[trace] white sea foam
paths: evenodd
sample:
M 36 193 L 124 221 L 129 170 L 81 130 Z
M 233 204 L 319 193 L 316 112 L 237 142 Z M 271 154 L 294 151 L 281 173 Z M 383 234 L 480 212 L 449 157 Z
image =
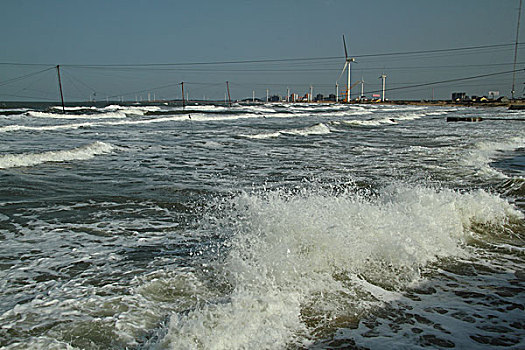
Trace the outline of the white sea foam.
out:
M 257 113 L 274 113 L 277 111 L 273 108 L 269 108 L 268 106 L 249 105 L 247 106 L 242 106 L 242 109 L 250 112 Z
M 88 119 L 92 120 L 101 119 L 117 119 L 126 117 L 126 113 L 116 112 L 99 113 L 85 114 L 69 114 L 51 113 L 35 111 L 30 111 L 26 113 L 27 116 L 40 118 L 63 119 Z
M 18 112 L 22 113 L 27 111 L 30 109 L 26 108 L 0 108 L 0 112 Z
M 373 112 L 369 110 L 361 109 L 363 110 L 345 110 L 335 111 L 323 113 L 323 115 L 341 117 L 350 116 L 354 116 L 354 115 L 358 116 L 365 115 L 369 115 L 373 114 Z
M 58 106 L 51 106 L 50 109 L 53 109 L 61 111 L 64 109 L 69 111 L 88 110 L 96 110 L 97 108 L 98 107 L 90 106 L 64 106 L 66 107 Z
M 428 115 L 425 113 L 405 113 L 401 114 L 390 114 L 386 117 L 371 119 L 364 120 L 358 119 L 341 121 L 336 123 L 352 126 L 377 126 L 387 124 L 394 124 L 398 122 L 415 120 Z
M 97 124 L 93 122 L 84 122 L 86 123 L 62 124 L 57 125 L 35 126 L 17 125 L 17 124 L 0 127 L 0 133 L 6 132 L 25 131 L 45 131 L 64 130 L 79 129 L 77 128 L 93 126 Z
M 103 111 L 116 111 L 130 115 L 143 115 L 147 112 L 153 112 L 160 111 L 164 110 L 161 107 L 157 106 L 126 106 L 114 105 L 110 105 L 100 109 Z
M 471 226 L 478 224 L 502 225 L 512 216 L 523 218 L 522 214 L 501 199 L 482 191 L 463 194 L 449 190 L 436 191 L 432 189 L 416 187 L 392 186 L 376 197 L 369 198 L 349 194 L 335 195 L 319 192 L 284 193 L 279 191 L 260 195 L 243 195 L 234 200 L 232 212 L 227 214 L 235 236 L 225 243 L 229 250 L 227 257 L 213 268 L 216 273 L 222 272 L 232 288 L 231 293 L 220 302 L 206 303 L 186 313 L 176 313 L 172 315 L 168 333 L 162 345 L 173 348 L 236 349 L 256 348 L 279 349 L 291 344 L 308 347 L 308 339 L 326 324 L 340 316 L 357 315 L 374 305 L 393 301 L 399 296 L 395 291 L 419 280 L 419 268 L 440 258 L 469 254 L 464 248 L 471 236 Z
M 140 125 L 156 123 L 162 123 L 164 122 L 188 120 L 188 116 L 179 115 L 173 116 L 147 119 L 131 120 L 100 121 L 96 121 L 80 123 L 36 126 L 15 125 L 11 125 L 0 127 L 0 133 L 4 132 L 25 131 L 42 131 L 65 130 L 72 130 L 81 128 L 103 126 L 133 125 Z
M 117 112 L 120 114 L 143 115 L 149 111 L 159 111 L 163 109 L 158 106 L 130 106 L 112 105 L 108 105 L 108 106 L 100 108 L 92 106 L 77 106 L 65 107 L 65 111 L 76 111 L 89 110 L 94 112 L 98 112 L 102 114 L 108 114 L 108 112 Z M 52 106 L 51 109 L 62 111 L 62 106 Z M 90 116 L 93 114 L 89 114 Z
M 496 142 L 483 141 L 477 144 L 474 149 L 467 152 L 462 160 L 463 165 L 473 168 L 476 171 L 481 174 L 503 178 L 508 176 L 489 165 L 494 160 L 498 153 L 508 151 L 512 151 L 519 148 L 525 147 L 525 137 L 521 136 L 518 136 L 504 141 Z
M 191 111 L 210 112 L 215 112 L 226 111 L 230 110 L 226 107 L 213 105 L 192 105 L 190 104 L 186 106 L 186 110 Z
M 283 134 L 279 131 L 275 131 L 277 132 L 263 133 L 250 135 L 248 134 L 243 134 L 239 135 L 239 136 L 247 138 L 256 139 L 265 139 L 276 138 L 282 135 Z
M 313 126 L 304 128 L 293 129 L 287 130 L 283 130 L 282 133 L 285 134 L 304 136 L 313 135 L 320 135 L 329 134 L 330 130 L 328 126 L 324 123 L 320 123 Z
M 392 119 L 397 120 L 407 121 L 419 119 L 427 115 L 426 111 L 425 113 L 418 112 L 420 113 L 413 112 L 415 113 L 407 113 L 399 115 L 394 116 Z
M 24 167 L 33 166 L 48 162 L 59 162 L 79 160 L 87 160 L 101 154 L 109 153 L 115 148 L 110 144 L 98 141 L 91 144 L 72 149 L 56 151 L 51 151 L 39 153 L 30 153 L 14 154 L 0 155 L 0 169 L 3 169 L 17 167 Z
M 293 129 L 283 130 L 267 133 L 263 133 L 251 135 L 242 134 L 240 136 L 248 138 L 257 139 L 263 139 L 274 138 L 285 135 L 307 136 L 312 135 L 322 135 L 331 133 L 330 129 L 325 123 L 320 123 L 309 127 Z
M 395 123 L 395 119 L 388 118 L 382 118 L 384 119 L 379 119 L 357 120 L 345 120 L 340 122 L 336 122 L 336 123 L 340 123 L 345 125 L 354 126 L 378 126 L 384 124 L 393 124 Z

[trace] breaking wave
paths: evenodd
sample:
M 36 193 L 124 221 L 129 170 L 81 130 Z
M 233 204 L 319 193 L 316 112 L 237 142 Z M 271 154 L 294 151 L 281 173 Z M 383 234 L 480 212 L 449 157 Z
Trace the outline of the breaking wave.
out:
M 355 126 L 377 126 L 385 124 L 394 124 L 400 121 L 409 121 L 418 119 L 427 115 L 427 113 L 409 113 L 407 114 L 395 115 L 391 115 L 387 117 L 379 119 L 357 120 L 345 120 L 340 122 L 336 122 L 344 125 Z
M 497 155 L 503 152 L 512 151 L 524 147 L 525 143 L 525 138 L 522 136 L 518 136 L 502 142 L 490 142 L 486 141 L 476 144 L 474 149 L 470 150 L 462 160 L 463 165 L 474 168 L 472 169 L 477 169 L 478 173 L 502 178 L 507 178 L 508 176 L 490 165 Z
M 91 144 L 68 150 L 41 152 L 43 153 L 29 153 L 0 155 L 0 169 L 4 169 L 18 167 L 24 167 L 33 166 L 48 162 L 61 162 L 79 160 L 87 160 L 101 154 L 109 153 L 115 148 L 110 144 L 98 141 Z
M 331 133 L 330 129 L 325 123 L 320 123 L 309 127 L 285 130 L 281 130 L 273 132 L 267 133 L 263 133 L 251 135 L 247 135 L 243 134 L 239 135 L 246 138 L 259 139 L 264 139 L 273 138 L 285 135 L 303 136 L 316 135 L 322 135 Z
M 411 188 L 393 185 L 374 197 L 347 193 L 339 194 L 302 190 L 294 193 L 279 191 L 261 194 L 244 194 L 234 199 L 224 214 L 224 222 L 218 224 L 217 231 L 232 230 L 232 238 L 225 240 L 223 251 L 217 248 L 217 254 L 224 257 L 211 266 L 205 266 L 211 273 L 228 292 L 204 303 L 194 309 L 172 314 L 168 332 L 162 341 L 162 345 L 178 348 L 231 349 L 262 348 L 267 349 L 310 346 L 316 336 L 336 325 L 342 327 L 347 326 L 373 307 L 397 298 L 400 290 L 420 280 L 420 268 L 441 258 L 465 256 L 474 225 L 503 225 L 512 217 L 523 219 L 523 215 L 502 199 L 482 191 L 462 194 L 451 190 L 438 191 L 426 188 Z
M 35 111 L 30 111 L 26 113 L 27 116 L 41 118 L 64 119 L 112 119 L 125 118 L 127 114 L 119 112 L 96 113 L 86 114 L 65 114 L 51 113 Z

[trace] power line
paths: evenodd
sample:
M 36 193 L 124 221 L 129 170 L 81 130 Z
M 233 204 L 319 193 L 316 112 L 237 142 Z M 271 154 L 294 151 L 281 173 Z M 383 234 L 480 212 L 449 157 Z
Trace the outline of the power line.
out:
M 4 86 L 30 77 L 43 73 L 50 70 L 55 69 L 55 67 L 51 67 L 49 68 L 35 72 L 34 72 L 18 77 L 7 80 L 0 83 L 0 86 Z
M 468 77 L 452 79 L 433 82 L 427 83 L 416 84 L 407 86 L 397 87 L 386 89 L 388 91 L 400 90 L 428 86 L 442 84 L 447 83 L 463 81 L 477 79 L 492 76 L 508 74 L 517 72 L 521 72 L 525 71 L 525 69 L 519 69 L 517 70 L 513 70 L 507 71 L 480 75 Z M 366 91 L 369 93 L 379 92 L 382 90 Z
M 106 96 L 109 98 L 113 98 L 121 96 L 125 96 L 129 95 L 142 93 L 146 92 L 150 92 L 156 90 L 164 89 L 165 88 L 177 86 L 182 84 L 180 83 L 172 83 L 174 84 L 170 84 L 152 88 L 139 90 L 140 91 L 135 91 L 124 93 L 119 94 L 110 96 Z
M 455 48 L 443 49 L 427 50 L 411 51 L 404 52 L 384 53 L 375 54 L 359 55 L 354 55 L 355 58 L 372 57 L 386 56 L 403 55 L 419 54 L 434 53 L 448 52 L 463 51 L 474 50 L 503 47 L 509 46 L 513 46 L 516 44 L 514 43 L 510 44 L 501 44 L 485 45 L 466 47 Z M 522 43 L 518 43 L 519 45 L 524 44 Z
M 238 60 L 224 61 L 193 62 L 169 63 L 155 63 L 133 64 L 61 64 L 60 67 L 83 68 L 87 68 L 91 69 L 96 68 L 119 68 L 158 67 L 183 66 L 218 65 L 241 64 L 266 63 L 295 62 L 323 61 L 341 59 L 345 57 L 339 56 L 330 56 L 328 57 L 305 57 L 293 58 L 271 59 Z M 354 55 L 355 58 L 394 56 L 423 54 L 453 52 L 479 50 L 515 46 L 516 42 L 509 44 L 502 44 L 484 45 L 465 47 L 441 49 L 383 53 L 378 53 L 358 55 Z M 37 63 L 20 63 L 0 62 L 0 65 L 23 66 L 50 66 L 55 67 L 56 65 Z M 517 45 L 521 45 L 525 43 L 517 43 Z

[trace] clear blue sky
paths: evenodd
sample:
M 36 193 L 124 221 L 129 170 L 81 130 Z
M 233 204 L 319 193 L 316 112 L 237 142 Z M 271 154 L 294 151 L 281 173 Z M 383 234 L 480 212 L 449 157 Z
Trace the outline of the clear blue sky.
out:
M 25 98 L 56 100 L 56 71 L 51 70 L 11 83 L 12 79 L 43 70 L 47 66 L 12 66 L 4 63 L 63 65 L 66 100 L 86 100 L 94 91 L 99 100 L 107 96 L 125 95 L 127 99 L 144 98 L 149 93 L 160 98 L 180 98 L 179 86 L 160 87 L 185 81 L 191 98 L 220 98 L 225 93 L 224 81 L 230 80 L 233 98 L 251 97 L 253 89 L 259 97 L 266 96 L 266 88 L 273 94 L 284 94 L 287 88 L 304 95 L 312 84 L 315 93 L 333 94 L 335 82 L 344 64 L 342 34 L 346 35 L 351 56 L 357 56 L 358 63 L 352 66 L 353 81 L 365 79 L 365 90 L 372 91 L 380 88 L 379 74 L 387 73 L 387 89 L 512 70 L 514 49 L 512 45 L 484 49 L 395 56 L 367 56 L 382 53 L 406 52 L 504 44 L 513 44 L 515 39 L 519 0 L 387 0 L 365 1 L 339 0 L 222 1 L 88 0 L 1 0 L 0 20 L 0 100 L 15 100 Z M 408 89 L 393 90 L 388 93 L 391 98 L 432 98 L 449 98 L 452 91 L 463 91 L 475 95 L 487 94 L 488 90 L 499 90 L 502 95 L 509 95 L 513 74 L 502 74 L 481 79 Z M 150 67 L 103 67 L 83 68 L 69 65 L 85 65 L 185 63 L 300 58 L 331 58 L 335 59 L 236 64 Z M 519 73 L 516 85 L 517 96 L 522 96 L 525 74 Z M 525 62 L 525 51 L 520 44 L 518 62 Z M 521 29 L 520 40 L 525 42 L 525 32 Z M 525 29 L 524 17 L 520 28 Z M 338 84 L 346 84 L 343 77 Z

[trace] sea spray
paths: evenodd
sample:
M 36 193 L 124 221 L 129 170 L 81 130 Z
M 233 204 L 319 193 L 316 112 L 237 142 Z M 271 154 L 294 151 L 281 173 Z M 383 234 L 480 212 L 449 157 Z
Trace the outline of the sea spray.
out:
M 183 314 L 172 315 L 168 334 L 162 345 L 178 348 L 238 349 L 251 347 L 260 348 L 282 348 L 291 343 L 307 347 L 313 337 L 328 333 L 334 326 L 347 327 L 372 307 L 397 298 L 397 292 L 420 280 L 420 267 L 443 258 L 465 256 L 471 225 L 478 223 L 504 224 L 509 216 L 521 216 L 508 203 L 485 192 L 461 193 L 450 190 L 437 190 L 416 186 L 392 185 L 375 196 L 364 197 L 356 193 L 335 194 L 325 190 L 271 191 L 263 193 L 243 194 L 232 199 L 229 209 L 220 204 L 222 220 L 218 221 L 216 231 L 231 231 L 232 236 L 224 241 L 225 258 L 215 261 L 214 271 L 230 285 L 229 292 L 220 302 L 216 300 Z

